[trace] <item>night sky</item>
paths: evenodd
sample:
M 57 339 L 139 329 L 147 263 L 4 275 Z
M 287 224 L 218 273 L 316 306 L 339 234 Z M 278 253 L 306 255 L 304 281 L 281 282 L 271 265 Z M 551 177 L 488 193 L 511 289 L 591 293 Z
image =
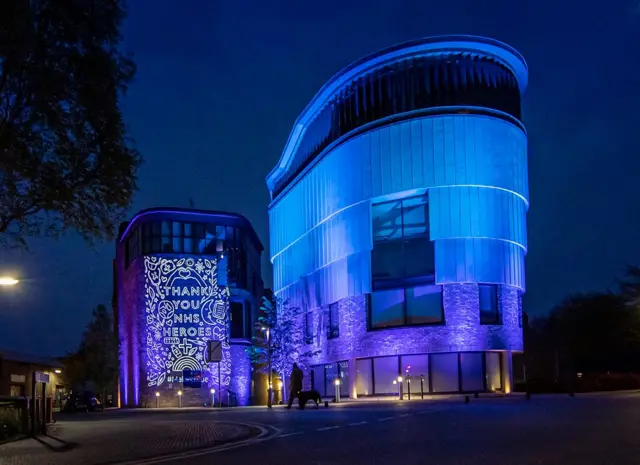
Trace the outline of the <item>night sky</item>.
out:
M 529 131 L 530 203 L 525 310 L 534 316 L 546 313 L 568 293 L 612 288 L 626 263 L 640 263 L 640 217 L 639 208 L 640 148 L 636 108 L 640 108 L 640 7 L 637 0 L 584 1 L 568 0 L 329 0 L 321 1 L 280 0 L 132 1 L 124 32 L 124 49 L 133 53 L 139 71 L 124 102 L 125 118 L 145 162 L 139 173 L 139 190 L 130 213 L 154 206 L 188 207 L 192 197 L 197 208 L 234 211 L 245 215 L 254 225 L 264 244 L 268 246 L 268 192 L 263 179 L 278 159 L 297 115 L 326 80 L 348 63 L 364 55 L 402 41 L 439 34 L 475 34 L 493 37 L 516 47 L 527 59 L 530 71 L 529 87 L 524 99 L 524 121 Z M 0 288 L 0 346 L 37 354 L 60 355 L 75 348 L 95 304 L 110 304 L 112 286 L 111 263 L 115 244 L 99 244 L 91 249 L 73 233 L 60 240 L 32 240 L 29 252 L 0 253 L 0 271 L 18 275 L 24 281 L 14 288 Z M 262 271 L 267 285 L 271 285 L 271 270 L 265 258 Z

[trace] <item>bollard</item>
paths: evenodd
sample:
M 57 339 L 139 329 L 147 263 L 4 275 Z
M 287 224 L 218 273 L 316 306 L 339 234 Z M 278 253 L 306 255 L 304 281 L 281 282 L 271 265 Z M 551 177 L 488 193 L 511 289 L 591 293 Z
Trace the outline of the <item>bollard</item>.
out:
M 407 379 L 407 394 L 408 400 L 411 400 L 411 380 L 409 376 Z
M 422 374 L 421 377 L 420 385 L 421 391 L 421 399 L 424 399 L 424 377 Z
M 468 395 L 466 395 L 465 398 L 465 404 L 466 404 L 470 403 L 470 399 Z
M 155 394 L 156 400 L 156 408 L 159 408 L 159 404 L 160 392 L 156 392 Z
M 479 393 L 477 392 L 474 393 L 474 398 L 477 398 L 475 399 L 479 398 Z
M 329 408 L 329 403 L 330 402 L 326 401 L 325 401 L 324 405 L 325 403 L 325 408 Z

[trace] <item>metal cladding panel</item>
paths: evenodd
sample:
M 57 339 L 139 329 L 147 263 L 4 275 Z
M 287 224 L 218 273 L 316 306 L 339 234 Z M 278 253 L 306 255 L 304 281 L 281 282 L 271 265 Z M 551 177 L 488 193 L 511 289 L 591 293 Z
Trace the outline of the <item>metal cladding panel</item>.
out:
M 506 121 L 488 116 L 470 115 L 453 115 L 420 118 L 383 127 L 360 136 L 370 143 L 372 198 L 412 189 L 443 186 L 466 185 L 495 187 L 514 192 L 528 201 L 527 154 L 526 135 L 516 126 Z
M 365 201 L 354 205 L 337 213 L 318 225 L 289 246 L 273 259 L 274 271 L 274 289 L 281 289 L 301 279 L 311 273 L 358 252 L 371 250 L 370 224 L 370 209 L 369 202 Z
M 436 281 L 439 284 L 476 282 L 481 283 L 488 283 L 507 284 L 525 290 L 524 260 L 525 251 L 518 245 L 500 240 L 477 238 L 468 238 L 466 239 L 445 239 L 435 241 Z
M 526 205 L 522 198 L 510 192 L 488 187 L 454 187 L 434 188 L 429 190 L 430 220 L 430 236 L 432 240 L 455 238 L 488 238 L 505 240 L 516 243 L 526 250 L 527 245 L 526 228 Z
M 341 264 L 345 254 L 365 252 L 366 260 L 370 261 L 371 240 L 370 201 L 399 196 L 428 189 L 431 203 L 430 223 L 432 238 L 436 243 L 436 270 L 438 282 L 493 282 L 511 285 L 524 289 L 524 257 L 526 246 L 526 212 L 528 208 L 527 142 L 525 133 L 512 123 L 495 117 L 467 114 L 416 118 L 377 128 L 345 141 L 328 152 L 270 207 L 271 249 L 274 271 L 274 291 L 293 293 L 296 281 L 305 276 L 326 273 L 326 281 L 315 284 L 323 302 L 356 295 L 355 289 L 370 288 L 370 264 L 351 268 Z
M 278 288 L 278 296 L 284 300 L 301 304 L 307 309 L 314 309 L 340 300 L 346 295 L 354 296 L 371 292 L 370 279 L 370 252 L 366 251 L 353 254 L 338 260 L 306 276 L 301 277 L 293 283 L 283 288 Z

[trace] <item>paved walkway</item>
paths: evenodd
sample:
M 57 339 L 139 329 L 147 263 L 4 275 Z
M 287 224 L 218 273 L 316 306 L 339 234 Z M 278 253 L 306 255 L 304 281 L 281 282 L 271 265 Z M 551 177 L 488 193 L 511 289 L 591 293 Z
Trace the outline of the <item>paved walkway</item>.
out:
M 198 418 L 189 419 L 170 416 L 157 417 L 159 418 L 105 419 L 101 421 L 62 421 L 50 427 L 49 436 L 36 439 L 28 439 L 6 444 L 0 446 L 0 465 L 88 465 L 109 464 L 158 456 L 181 451 L 214 446 L 218 444 L 245 439 L 258 433 L 254 429 L 243 425 Z

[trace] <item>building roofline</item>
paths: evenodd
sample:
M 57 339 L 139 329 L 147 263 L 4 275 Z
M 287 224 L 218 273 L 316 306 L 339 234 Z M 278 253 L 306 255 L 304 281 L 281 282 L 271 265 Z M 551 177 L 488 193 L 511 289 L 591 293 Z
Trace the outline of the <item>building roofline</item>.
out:
M 299 144 L 303 137 L 307 127 L 324 106 L 340 89 L 359 76 L 384 65 L 404 58 L 448 52 L 464 52 L 481 54 L 498 60 L 510 69 L 516 77 L 521 93 L 525 91 L 528 81 L 528 66 L 523 56 L 514 48 L 500 41 L 484 37 L 468 35 L 449 35 L 429 37 L 401 43 L 380 50 L 365 56 L 353 62 L 342 69 L 325 83 L 301 113 L 297 119 L 290 133 L 285 147 L 277 164 L 266 177 L 266 182 L 270 191 L 274 191 L 276 182 L 287 170 Z
M 148 216 L 174 214 L 189 217 L 206 217 L 211 219 L 216 218 L 224 218 L 237 221 L 242 227 L 250 232 L 250 234 L 261 252 L 265 250 L 253 226 L 249 220 L 241 214 L 226 212 L 209 210 L 193 209 L 170 207 L 155 207 L 141 210 L 133 216 L 118 239 L 118 242 L 122 242 L 127 236 L 131 228 L 136 224 L 144 217 Z

